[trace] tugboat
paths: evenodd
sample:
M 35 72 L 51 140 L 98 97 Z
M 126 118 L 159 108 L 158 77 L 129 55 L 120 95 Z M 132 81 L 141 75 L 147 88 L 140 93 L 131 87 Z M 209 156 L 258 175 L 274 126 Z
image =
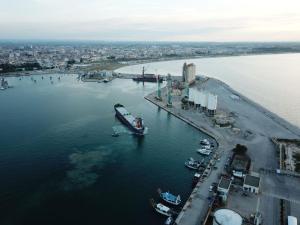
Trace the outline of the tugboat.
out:
M 114 107 L 116 114 L 117 118 L 131 130 L 135 133 L 134 134 L 140 135 L 144 135 L 145 128 L 144 124 L 143 119 L 138 117 L 134 117 L 131 113 L 128 112 L 124 106 L 120 104 L 115 104 Z
M 175 205 L 179 205 L 181 202 L 181 200 L 180 195 L 176 196 L 167 191 L 168 192 L 162 192 L 160 188 L 159 187 L 158 192 L 160 196 L 165 202 Z
M 150 203 L 155 210 L 159 213 L 166 216 L 170 217 L 174 214 L 176 213 L 170 208 L 160 203 L 155 203 L 154 199 L 150 199 Z
M 192 157 L 190 158 L 185 162 L 185 166 L 189 168 L 194 170 L 198 170 L 201 164 L 201 162 L 194 160 Z

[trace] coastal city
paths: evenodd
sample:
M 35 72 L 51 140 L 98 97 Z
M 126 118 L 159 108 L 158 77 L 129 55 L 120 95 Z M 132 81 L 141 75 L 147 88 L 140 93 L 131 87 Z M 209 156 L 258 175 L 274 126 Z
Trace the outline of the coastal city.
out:
M 123 42 L 119 43 L 91 42 L 86 43 L 78 42 L 71 43 L 57 42 L 45 42 L 37 43 L 23 42 L 0 43 L 0 73 L 6 73 L 19 74 L 30 71 L 37 71 L 44 70 L 62 72 L 92 72 L 96 73 L 102 70 L 113 70 L 123 66 L 147 62 L 190 58 L 228 56 L 241 55 L 287 53 L 295 53 L 300 52 L 300 47 L 299 43 L 226 43 L 186 43 L 174 42 L 167 43 Z

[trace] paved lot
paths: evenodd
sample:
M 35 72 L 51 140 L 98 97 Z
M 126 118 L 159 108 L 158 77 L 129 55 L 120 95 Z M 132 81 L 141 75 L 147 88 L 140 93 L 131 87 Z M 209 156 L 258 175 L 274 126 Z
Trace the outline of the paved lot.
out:
M 237 212 L 242 216 L 247 218 L 251 215 L 249 214 L 253 214 L 256 212 L 259 201 L 260 196 L 258 195 L 249 193 L 248 196 L 243 196 L 242 193 L 244 193 L 240 190 L 234 189 L 232 188 L 228 197 L 227 203 L 226 207 L 233 210 Z

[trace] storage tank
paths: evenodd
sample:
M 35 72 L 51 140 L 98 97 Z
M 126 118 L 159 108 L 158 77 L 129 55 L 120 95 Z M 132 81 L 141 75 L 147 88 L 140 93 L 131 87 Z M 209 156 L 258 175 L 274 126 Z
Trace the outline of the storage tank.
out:
M 197 89 L 194 94 L 194 102 L 196 106 L 196 107 L 200 107 L 201 103 L 200 98 L 200 93 Z
M 288 216 L 288 225 L 297 225 L 297 218 L 293 216 Z
M 214 213 L 213 224 L 214 225 L 242 225 L 243 220 L 241 216 L 236 212 L 232 210 L 228 209 L 219 209 Z
M 189 88 L 189 100 L 187 100 L 191 103 L 194 103 L 195 94 L 195 90 L 191 88 Z
M 199 96 L 200 100 L 200 105 L 202 109 L 206 109 L 207 107 L 207 93 L 203 92 L 200 92 Z
M 207 110 L 209 115 L 215 115 L 217 107 L 217 95 L 212 94 L 208 94 L 208 99 Z

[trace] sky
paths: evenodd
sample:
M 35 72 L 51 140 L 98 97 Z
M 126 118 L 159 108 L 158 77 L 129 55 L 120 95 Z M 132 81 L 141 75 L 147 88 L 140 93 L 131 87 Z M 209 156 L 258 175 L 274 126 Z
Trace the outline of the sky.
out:
M 147 0 L 28 0 L 0 0 L 0 39 L 51 39 L 125 41 L 243 41 L 300 41 L 300 0 Z

